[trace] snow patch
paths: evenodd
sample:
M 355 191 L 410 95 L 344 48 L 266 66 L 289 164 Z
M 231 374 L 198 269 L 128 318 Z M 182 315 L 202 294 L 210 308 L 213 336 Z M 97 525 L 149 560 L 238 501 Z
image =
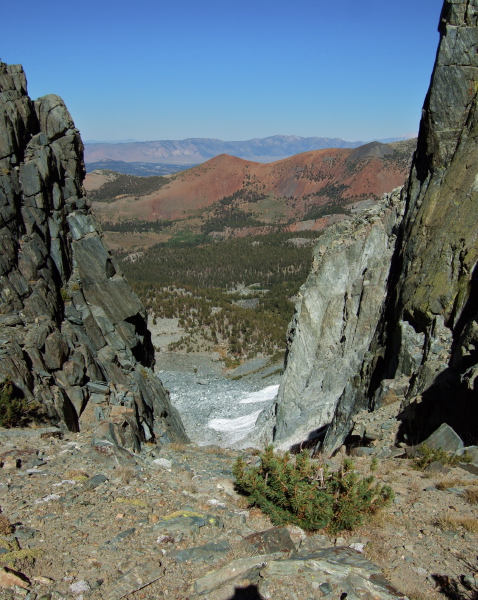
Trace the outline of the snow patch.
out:
M 262 410 L 262 408 L 251 413 L 234 418 L 215 418 L 208 421 L 207 427 L 221 433 L 223 439 L 228 445 L 232 446 L 245 438 L 253 431 L 258 417 Z M 279 385 L 272 385 L 257 391 L 248 393 L 243 399 L 239 401 L 239 404 L 244 404 L 261 403 L 271 401 L 276 397 Z
M 280 385 L 272 385 L 265 388 L 248 394 L 241 400 L 240 399 L 240 404 L 256 403 L 261 402 L 265 402 L 274 399 L 277 394 Z
M 227 439 L 230 444 L 233 444 L 242 439 L 252 431 L 261 410 L 259 410 L 250 414 L 232 419 L 220 418 L 216 418 L 209 421 L 207 427 L 223 433 L 227 433 Z

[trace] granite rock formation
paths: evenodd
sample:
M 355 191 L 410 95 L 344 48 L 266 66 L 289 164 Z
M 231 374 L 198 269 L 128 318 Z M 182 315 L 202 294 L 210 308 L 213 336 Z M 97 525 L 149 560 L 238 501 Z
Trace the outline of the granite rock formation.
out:
M 400 190 L 396 190 L 375 206 L 364 210 L 352 221 L 342 222 L 326 230 L 315 249 L 312 270 L 307 281 L 301 289 L 294 319 L 289 326 L 288 337 L 290 341 L 286 368 L 279 391 L 277 403 L 277 422 L 274 436 L 275 444 L 285 447 L 314 439 L 322 433 L 323 426 L 331 422 L 339 398 L 352 392 L 350 383 L 359 372 L 377 327 L 377 316 L 382 309 L 390 267 L 391 256 L 395 246 L 397 229 L 403 214 Z
M 321 428 L 326 432 L 320 447 L 330 453 L 340 446 L 354 425 L 353 416 L 360 410 L 378 408 L 390 402 L 401 401 L 401 427 L 398 435 L 415 442 L 425 438 L 445 420 L 468 442 L 476 438 L 478 415 L 478 314 L 477 297 L 478 222 L 476 218 L 478 201 L 478 121 L 477 116 L 478 82 L 478 1 L 445 0 L 439 23 L 440 42 L 429 91 L 424 104 L 417 147 L 408 181 L 403 191 L 404 216 L 390 227 L 390 214 L 385 211 L 374 226 L 393 234 L 371 249 L 365 261 L 365 237 L 363 220 L 359 215 L 338 245 L 336 231 L 321 239 L 315 270 L 302 290 L 293 324 L 285 377 L 278 398 L 275 427 L 271 436 L 277 445 L 285 447 L 314 438 Z M 373 294 L 361 295 L 371 277 Z
M 168 393 L 153 373 L 154 351 L 147 326 L 145 309 L 122 276 L 112 256 L 103 243 L 97 222 L 91 212 L 82 185 L 84 176 L 83 147 L 80 136 L 63 102 L 58 96 L 48 95 L 33 102 L 27 95 L 25 74 L 20 66 L 0 64 L 0 380 L 12 380 L 17 393 L 29 400 L 36 400 L 48 418 L 73 431 L 78 430 L 83 422 L 97 425 L 96 438 L 137 450 L 141 440 L 187 440 L 180 418 L 170 404 Z

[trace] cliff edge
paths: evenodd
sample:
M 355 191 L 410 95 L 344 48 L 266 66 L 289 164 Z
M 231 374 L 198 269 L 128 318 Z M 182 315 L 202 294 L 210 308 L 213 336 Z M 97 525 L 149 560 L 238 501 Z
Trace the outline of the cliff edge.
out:
M 402 435 L 408 435 L 410 441 L 422 440 L 443 422 L 447 422 L 469 443 L 475 442 L 478 419 L 477 389 L 478 337 L 477 309 L 478 211 L 478 56 L 476 52 L 478 41 L 478 1 L 445 0 L 439 23 L 440 43 L 428 93 L 424 104 L 417 147 L 405 193 L 406 208 L 399 246 L 394 257 L 394 281 L 387 298 L 387 306 L 376 341 L 376 351 L 384 356 L 372 375 L 370 394 L 374 408 L 383 403 L 383 382 L 403 377 L 409 378 L 402 407 Z
M 361 409 L 375 410 L 390 402 L 401 402 L 399 438 L 417 443 L 444 421 L 455 428 L 466 441 L 476 440 L 478 371 L 477 261 L 478 257 L 478 147 L 477 99 L 478 95 L 478 1 L 445 0 L 439 23 L 440 41 L 430 86 L 423 108 L 419 136 L 410 174 L 392 219 L 389 207 L 366 228 L 360 214 L 337 243 L 337 231 L 322 237 L 316 256 L 316 267 L 303 287 L 292 326 L 286 371 L 275 410 L 276 420 L 269 438 L 282 448 L 309 441 L 329 453 L 342 444 L 354 425 L 353 417 Z M 384 233 L 381 243 L 368 244 L 373 230 Z
M 91 213 L 82 185 L 85 173 L 81 138 L 62 100 L 54 94 L 33 101 L 28 97 L 25 74 L 20 66 L 0 63 L 0 340 L 0 381 L 9 380 L 14 384 L 14 394 L 38 403 L 49 420 L 75 431 L 87 423 L 95 428 L 97 439 L 137 450 L 141 440 L 183 441 L 187 439 L 179 416 L 170 403 L 168 394 L 153 372 L 154 354 L 144 308 L 121 274 L 112 256 L 103 243 L 99 226 Z

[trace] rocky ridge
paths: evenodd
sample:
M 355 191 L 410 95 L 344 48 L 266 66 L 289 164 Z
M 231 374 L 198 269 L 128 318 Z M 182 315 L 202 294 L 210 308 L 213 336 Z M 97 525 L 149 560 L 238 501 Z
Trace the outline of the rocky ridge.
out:
M 15 394 L 40 405 L 45 418 L 74 432 L 90 424 L 99 443 L 118 445 L 138 450 L 140 442 L 154 438 L 159 441 L 188 441 L 179 416 L 169 401 L 168 393 L 153 373 L 154 351 L 147 326 L 145 309 L 122 276 L 112 256 L 105 246 L 83 190 L 84 169 L 81 138 L 62 100 L 53 94 L 33 101 L 27 95 L 25 74 L 20 66 L 0 63 L 0 340 L 0 379 L 13 381 Z
M 375 288 L 376 298 L 357 309 L 371 274 L 368 265 L 360 272 L 350 268 L 350 261 L 337 259 L 363 240 L 363 217 L 348 225 L 347 237 L 338 243 L 333 232 L 322 239 L 317 264 L 303 288 L 292 326 L 286 372 L 275 411 L 277 420 L 270 438 L 283 447 L 310 440 L 326 429 L 325 438 L 312 445 L 330 454 L 341 445 L 354 426 L 354 414 L 361 410 L 373 410 L 392 402 L 400 402 L 398 439 L 418 442 L 446 421 L 470 444 L 475 440 L 478 418 L 476 398 L 477 356 L 476 271 L 478 226 L 476 220 L 478 159 L 477 144 L 477 78 L 478 58 L 474 49 L 478 41 L 478 1 L 445 0 L 440 19 L 440 42 L 430 87 L 425 101 L 418 142 L 409 178 L 402 193 L 404 208 L 403 220 L 395 219 L 385 250 L 382 245 L 372 249 L 366 260 L 370 263 L 384 261 L 380 288 Z M 391 218 L 385 211 L 374 226 L 386 230 Z M 363 330 L 360 339 L 354 339 L 355 325 L 361 321 Z M 326 329 L 321 328 L 331 310 L 337 309 Z M 363 260 L 359 252 L 353 260 Z

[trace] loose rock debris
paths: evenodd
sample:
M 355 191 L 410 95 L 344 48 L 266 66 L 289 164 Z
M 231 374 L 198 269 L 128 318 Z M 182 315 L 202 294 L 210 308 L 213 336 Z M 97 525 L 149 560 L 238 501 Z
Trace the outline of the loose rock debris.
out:
M 476 506 L 467 502 L 466 490 L 478 488 L 478 477 L 458 467 L 449 469 L 446 475 L 413 470 L 411 459 L 389 457 L 379 462 L 376 478 L 393 486 L 396 493 L 395 504 L 359 530 L 332 538 L 325 532 L 309 534 L 294 526 L 276 527 L 258 510 L 250 507 L 234 490 L 232 467 L 239 450 L 176 444 L 160 447 L 150 444 L 136 455 L 123 451 L 104 453 L 92 444 L 89 433 L 67 434 L 63 437 L 42 437 L 33 430 L 0 430 L 0 464 L 16 463 L 15 468 L 0 468 L 0 597 L 16 600 L 105 599 L 190 599 L 226 600 L 246 593 L 255 598 L 288 600 L 339 597 L 390 600 L 398 597 L 443 598 L 438 581 L 465 582 L 473 590 L 477 549 Z M 372 467 L 371 456 L 354 457 L 357 470 L 368 475 Z M 258 453 L 252 450 L 243 453 L 251 465 L 258 461 Z

